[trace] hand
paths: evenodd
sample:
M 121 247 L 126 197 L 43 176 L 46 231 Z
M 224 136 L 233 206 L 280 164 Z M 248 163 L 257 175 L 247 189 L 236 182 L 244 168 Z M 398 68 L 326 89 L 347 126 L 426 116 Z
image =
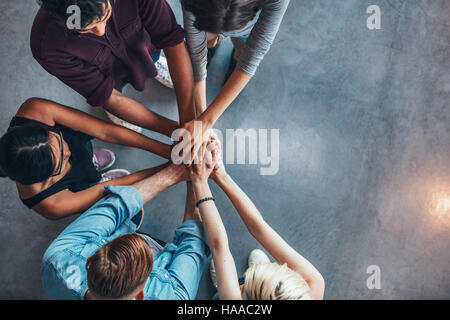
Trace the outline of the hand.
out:
M 190 177 L 188 168 L 186 166 L 182 165 L 171 164 L 169 167 L 173 173 L 177 178 L 177 181 L 190 181 Z
M 216 140 L 212 138 L 213 143 L 217 144 L 216 145 L 215 149 L 213 150 L 215 158 L 216 158 L 216 163 L 214 169 L 211 174 L 210 177 L 212 179 L 216 182 L 220 179 L 227 176 L 227 173 L 224 166 L 223 159 L 222 148 L 219 140 Z
M 189 168 L 189 172 L 191 180 L 194 184 L 203 183 L 207 181 L 216 166 L 218 161 L 216 145 L 214 143 L 208 142 L 201 145 L 199 152 L 196 156 L 193 163 Z
M 192 164 L 203 143 L 208 142 L 211 135 L 211 131 L 209 126 L 204 122 L 200 120 L 192 120 L 184 125 L 180 131 L 177 137 L 179 141 L 183 141 L 183 149 L 190 150 L 190 154 L 182 155 L 183 159 L 183 163 L 188 164 Z M 184 139 L 189 139 L 189 141 L 184 141 Z

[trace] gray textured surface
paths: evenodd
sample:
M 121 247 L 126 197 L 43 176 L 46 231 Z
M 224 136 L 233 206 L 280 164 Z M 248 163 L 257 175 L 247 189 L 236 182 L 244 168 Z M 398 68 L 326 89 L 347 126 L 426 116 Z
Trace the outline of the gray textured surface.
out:
M 255 202 L 269 223 L 322 272 L 327 282 L 326 299 L 450 298 L 450 43 L 450 5 L 448 0 L 379 0 L 375 2 L 363 0 L 293 0 L 274 45 L 252 82 L 219 121 L 217 128 L 280 128 L 280 171 L 276 176 L 259 176 L 259 166 L 241 165 L 228 166 L 228 170 Z M 3 110 L 0 125 L 4 130 L 21 103 L 28 97 L 38 96 L 76 107 L 104 118 L 102 110 L 90 108 L 79 95 L 45 72 L 32 58 L 29 47 L 30 27 L 38 6 L 32 1 L 19 0 L 0 2 L 1 50 L 0 104 Z M 40 280 L 40 261 L 46 247 L 72 219 L 55 222 L 47 221 L 25 208 L 19 201 L 14 183 L 3 179 L 0 188 L 0 299 L 46 299 Z M 179 185 L 165 192 L 146 207 L 146 219 L 143 230 L 169 241 L 182 216 L 185 194 L 185 185 Z M 217 203 L 226 225 L 238 269 L 244 272 L 247 255 L 257 244 L 247 232 L 228 200 L 214 187 Z M 174 93 L 150 79 L 144 93 L 129 89 L 127 93 L 151 108 L 173 118 L 177 116 Z M 110 145 L 118 156 L 117 166 L 135 170 L 159 164 L 163 160 L 144 152 Z M 221 47 L 210 69 L 209 96 L 217 95 L 230 52 L 230 42 Z M 370 32 L 366 27 L 366 7 L 376 3 L 382 8 L 382 30 Z M 366 286 L 368 265 L 379 265 L 382 273 L 381 290 L 369 291 Z M 209 298 L 213 291 L 206 272 L 199 293 L 199 298 Z

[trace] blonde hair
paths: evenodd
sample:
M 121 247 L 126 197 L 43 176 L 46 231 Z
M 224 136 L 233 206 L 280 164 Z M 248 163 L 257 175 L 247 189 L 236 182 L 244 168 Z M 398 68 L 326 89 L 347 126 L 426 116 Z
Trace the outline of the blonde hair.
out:
M 304 278 L 298 273 L 290 269 L 286 264 L 282 265 L 275 263 L 264 263 L 260 264 L 255 264 L 246 271 L 244 288 L 242 294 L 243 300 L 312 300 L 311 296 L 309 294 L 310 289 Z

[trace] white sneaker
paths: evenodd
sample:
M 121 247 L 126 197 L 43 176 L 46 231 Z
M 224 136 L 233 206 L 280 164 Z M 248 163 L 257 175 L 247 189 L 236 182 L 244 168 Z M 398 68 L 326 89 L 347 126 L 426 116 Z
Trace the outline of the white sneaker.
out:
M 270 261 L 269 257 L 266 254 L 266 253 L 261 250 L 258 249 L 254 249 L 250 254 L 248 260 L 248 264 L 249 268 L 253 266 L 255 264 L 269 263 Z
M 134 131 L 138 133 L 141 133 L 143 129 L 138 126 L 125 121 L 121 119 L 116 116 L 105 110 L 106 113 L 109 119 L 115 124 L 129 129 Z
M 216 273 L 213 259 L 211 259 L 210 268 L 210 274 L 211 280 L 213 284 L 217 291 L 218 287 L 217 273 L 216 275 Z
M 160 56 L 159 60 L 155 63 L 156 69 L 157 67 L 158 75 L 154 78 L 163 85 L 169 88 L 173 89 L 174 87 L 170 74 L 166 57 Z

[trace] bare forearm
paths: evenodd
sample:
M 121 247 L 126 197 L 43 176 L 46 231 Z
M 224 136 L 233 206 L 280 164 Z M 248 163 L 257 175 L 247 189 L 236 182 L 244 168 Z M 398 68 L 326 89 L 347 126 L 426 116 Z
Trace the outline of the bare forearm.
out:
M 229 248 L 227 234 L 218 210 L 213 201 L 207 201 L 199 205 L 200 209 L 200 212 L 205 229 L 212 254 L 214 260 L 218 283 L 218 289 L 221 300 L 237 300 L 241 299 L 239 285 L 235 263 Z M 211 192 L 207 181 L 200 183 L 194 183 L 194 190 L 198 200 L 208 197 L 211 197 Z
M 167 136 L 170 137 L 173 131 L 179 127 L 179 123 L 175 121 L 171 120 L 151 111 L 138 102 L 123 95 L 118 91 L 114 89 L 113 93 L 105 105 L 104 108 L 121 119 L 152 131 L 158 132 Z
M 119 186 L 132 185 L 155 174 L 165 168 L 169 166 L 169 164 L 165 164 L 160 166 L 140 171 L 124 177 L 101 183 L 79 192 L 74 193 L 67 190 L 61 191 L 61 193 L 44 200 L 33 208 L 37 212 L 47 218 L 54 220 L 62 218 L 85 211 L 98 201 L 107 195 L 104 185 Z
M 217 120 L 223 113 L 232 103 L 242 91 L 251 79 L 252 78 L 240 70 L 236 69 L 231 76 L 219 94 L 213 102 L 204 113 L 200 116 L 200 120 L 201 120 L 211 128 Z
M 228 174 L 222 174 L 216 179 L 216 183 L 221 187 L 231 201 L 249 230 L 252 233 L 264 227 L 266 224 L 261 214 L 252 201 L 246 194 L 234 181 Z
M 206 80 L 202 80 L 204 81 L 196 82 L 194 85 L 194 98 L 196 109 L 197 114 L 199 115 L 203 114 L 206 110 L 207 109 L 206 88 Z
M 196 116 L 193 91 L 194 81 L 191 61 L 186 47 L 184 42 L 176 46 L 168 48 L 164 50 L 167 60 L 170 74 L 173 82 L 178 104 L 181 125 L 195 118 Z
M 259 211 L 249 198 L 232 179 L 228 174 L 223 174 L 216 179 L 217 184 L 221 187 L 230 199 L 250 232 L 261 245 L 280 263 L 286 263 L 289 267 L 302 275 L 309 284 L 313 290 L 314 296 L 320 298 L 321 293 L 323 298 L 324 281 L 319 271 L 305 258 L 301 255 L 286 242 L 270 225 L 266 223 Z
M 144 203 L 146 203 L 155 197 L 160 193 L 170 187 L 186 179 L 186 174 L 185 169 L 172 164 L 160 171 L 156 173 L 150 177 L 133 184 L 133 186 L 140 192 L 143 199 Z
M 227 236 L 226 231 L 221 218 L 214 201 L 207 201 L 199 204 L 200 213 L 205 229 L 212 252 L 228 250 L 228 240 Z M 207 198 L 212 197 L 212 194 L 207 181 L 202 183 L 194 183 L 194 190 L 196 197 L 196 201 Z
M 110 124 L 108 126 L 104 136 L 102 140 L 106 142 L 142 149 L 158 155 L 166 159 L 170 159 L 170 146 L 158 141 L 147 137 L 132 130 L 122 127 Z

